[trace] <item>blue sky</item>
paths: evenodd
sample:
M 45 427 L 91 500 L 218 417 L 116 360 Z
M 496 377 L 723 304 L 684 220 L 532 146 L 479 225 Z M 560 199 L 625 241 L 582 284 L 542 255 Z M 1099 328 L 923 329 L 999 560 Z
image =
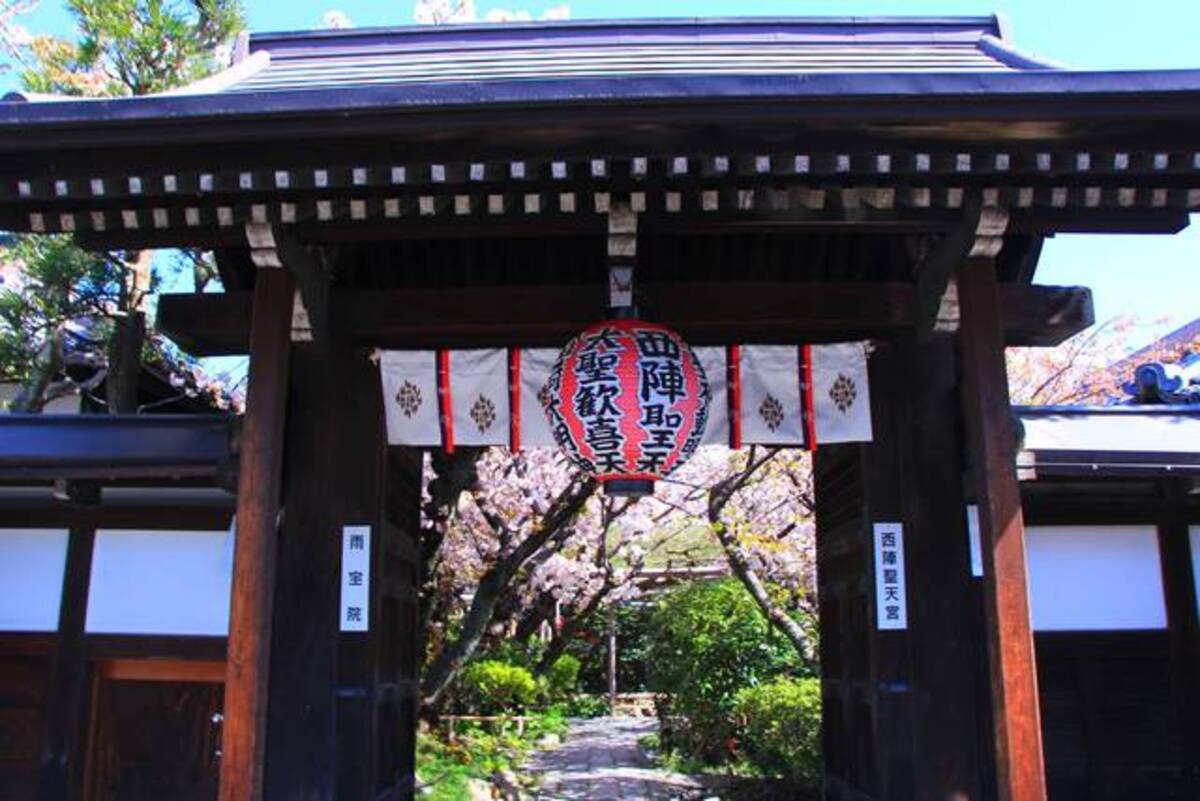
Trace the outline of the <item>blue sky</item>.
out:
M 1200 0 L 1142 0 L 1136 4 L 1111 0 L 1009 0 L 1005 2 L 972 2 L 964 0 L 901 0 L 866 2 L 855 0 L 692 0 L 685 2 L 649 2 L 645 0 L 501 0 L 476 0 L 480 15 L 493 8 L 530 11 L 536 17 L 549 7 L 569 5 L 574 18 L 670 16 L 937 14 L 941 15 L 1001 13 L 1007 18 L 1015 43 L 1023 50 L 1075 67 L 1086 69 L 1161 69 L 1200 68 L 1197 33 L 1200 29 Z M 1145 324 L 1129 341 L 1135 346 L 1165 331 L 1166 322 L 1179 325 L 1200 315 L 1200 222 L 1198 218 L 1190 228 L 1175 236 L 1061 236 L 1047 242 L 1037 276 L 1039 283 L 1088 285 L 1094 289 L 1098 320 L 1131 313 Z M 304 29 L 319 26 L 325 11 L 342 10 L 358 26 L 400 24 L 410 22 L 413 0 L 245 0 L 252 30 Z M 21 22 L 34 33 L 69 34 L 70 21 L 59 0 L 42 0 L 41 5 Z M 0 76 L 0 88 L 11 84 L 12 76 Z

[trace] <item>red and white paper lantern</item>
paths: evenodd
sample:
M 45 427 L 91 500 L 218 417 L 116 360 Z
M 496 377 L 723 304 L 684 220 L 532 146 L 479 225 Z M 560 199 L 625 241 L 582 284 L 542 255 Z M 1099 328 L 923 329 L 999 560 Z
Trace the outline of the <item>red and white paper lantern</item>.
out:
M 611 494 L 644 494 L 652 490 L 652 482 L 666 476 L 690 458 L 701 441 L 706 430 L 710 396 L 708 381 L 700 360 L 678 334 L 662 326 L 637 320 L 620 320 L 593 325 L 568 343 L 552 368 L 541 397 L 555 439 L 575 464 L 604 483 Z

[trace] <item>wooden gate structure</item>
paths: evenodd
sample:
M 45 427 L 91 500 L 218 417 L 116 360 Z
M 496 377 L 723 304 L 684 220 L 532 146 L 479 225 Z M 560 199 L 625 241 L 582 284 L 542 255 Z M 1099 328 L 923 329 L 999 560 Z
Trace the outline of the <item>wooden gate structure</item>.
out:
M 249 402 L 239 440 L 236 549 L 225 679 L 220 801 L 404 798 L 412 794 L 419 461 L 414 452 L 387 450 L 374 348 L 556 346 L 603 313 L 610 209 L 627 204 L 637 213 L 636 247 L 611 254 L 636 260 L 639 306 L 696 344 L 871 340 L 875 443 L 820 449 L 816 461 L 828 799 L 1044 799 L 1046 795 L 1013 434 L 1003 359 L 1005 345 L 1053 345 L 1093 322 L 1088 290 L 1032 284 L 1043 238 L 1064 232 L 1174 234 L 1200 204 L 1200 72 L 1082 72 L 1056 68 L 1017 52 L 995 19 L 842 19 L 615 22 L 324 31 L 248 37 L 227 72 L 170 95 L 82 101 L 12 94 L 0 109 L 0 229 L 67 234 L 94 248 L 200 247 L 216 251 L 225 293 L 162 297 L 157 326 L 193 355 L 250 354 Z M 879 631 L 874 618 L 870 525 L 903 523 L 910 594 L 907 630 Z M 341 529 L 355 523 L 373 527 L 371 631 L 341 633 L 337 620 Z M 981 596 L 971 590 L 964 504 L 979 506 L 985 583 Z M 80 756 L 61 742 L 47 769 L 62 771 Z

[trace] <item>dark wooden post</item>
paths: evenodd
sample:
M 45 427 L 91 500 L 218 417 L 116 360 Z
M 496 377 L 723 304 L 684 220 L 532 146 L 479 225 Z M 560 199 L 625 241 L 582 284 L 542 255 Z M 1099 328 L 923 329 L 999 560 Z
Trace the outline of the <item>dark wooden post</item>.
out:
M 44 801 L 65 801 L 78 795 L 85 744 L 82 735 L 87 694 L 87 670 L 84 651 L 85 624 L 95 533 L 94 528 L 88 526 L 71 528 L 64 573 L 58 628 L 47 695 L 46 723 L 39 776 L 39 800 Z M 99 501 L 98 488 L 88 488 L 88 500 Z
M 1180 797 L 1196 798 L 1200 792 L 1200 689 L 1197 684 L 1200 673 L 1200 621 L 1197 617 L 1198 612 L 1186 499 L 1186 487 L 1180 482 L 1174 482 L 1166 488 L 1164 516 L 1157 528 L 1170 646 L 1170 664 L 1172 687 L 1178 715 L 1183 776 Z
M 819 450 L 814 463 L 816 496 L 826 754 L 826 798 L 833 800 L 941 801 L 950 798 L 985 799 L 987 757 L 980 752 L 977 666 L 983 647 L 974 599 L 962 489 L 962 430 L 955 340 L 948 336 L 920 338 L 914 333 L 879 345 L 870 362 L 874 440 L 870 445 L 827 446 Z M 904 528 L 908 615 L 906 630 L 879 630 L 875 614 L 872 526 L 880 522 L 901 522 Z
M 1015 437 L 1008 394 L 1003 332 L 994 262 L 991 258 L 969 258 L 959 274 L 964 401 L 972 449 L 971 461 L 978 498 L 985 585 L 985 609 L 993 706 L 997 789 L 999 801 L 1046 801 L 1046 791 L 1035 656 L 1030 617 L 1021 501 L 1015 467 Z
M 262 797 L 264 747 L 278 518 L 294 289 L 292 275 L 284 269 L 264 268 L 257 274 L 252 322 L 247 407 L 241 437 L 235 550 L 226 674 L 219 801 L 257 801 Z
M 329 343 L 298 343 L 293 349 L 283 495 L 285 508 L 277 570 L 265 785 L 268 801 L 303 799 L 338 801 L 399 800 L 412 797 L 415 732 L 415 630 L 416 549 L 421 481 L 421 454 L 410 450 L 388 461 L 383 403 L 377 368 L 370 363 L 367 350 L 346 347 L 335 339 Z M 370 608 L 367 631 L 342 631 L 340 606 L 342 542 L 346 525 L 371 527 Z

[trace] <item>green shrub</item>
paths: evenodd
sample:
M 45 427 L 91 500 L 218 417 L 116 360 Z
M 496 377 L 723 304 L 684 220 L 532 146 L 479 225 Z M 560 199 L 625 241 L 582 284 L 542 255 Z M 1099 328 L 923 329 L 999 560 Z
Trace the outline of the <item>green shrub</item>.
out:
M 499 771 L 518 771 L 536 747 L 538 740 L 547 734 L 565 735 L 567 728 L 566 720 L 560 715 L 533 713 L 523 729 L 514 721 L 460 722 L 455 725 L 455 742 L 449 742 L 446 726 L 439 726 L 431 730 L 423 727 L 417 732 L 416 766 L 417 777 L 421 787 L 418 797 L 426 801 L 466 801 L 472 797 L 468 783 L 470 779 L 486 780 Z
M 572 695 L 564 701 L 559 703 L 556 708 L 561 710 L 566 717 L 581 718 L 594 718 L 609 715 L 609 704 L 606 696 L 595 694 L 578 693 Z
M 745 589 L 735 579 L 718 582 L 687 584 L 663 596 L 653 616 L 650 637 L 651 690 L 660 694 L 659 713 L 663 724 L 664 746 L 715 764 L 726 760 L 736 745 L 735 696 L 742 688 L 753 687 L 799 667 L 798 657 L 788 642 L 770 629 L 769 624 Z
M 742 730 L 742 746 L 752 762 L 765 773 L 783 775 L 794 783 L 810 787 L 819 786 L 822 774 L 821 741 L 821 692 L 819 679 L 780 677 L 767 683 L 741 690 L 735 696 L 736 711 Z
M 547 700 L 554 703 L 565 699 L 576 690 L 581 665 L 580 660 L 569 654 L 563 654 L 550 665 L 543 678 Z
M 531 704 L 536 700 L 538 687 L 533 675 L 526 668 L 494 660 L 483 660 L 470 665 L 462 672 L 461 683 L 470 704 L 485 715 L 517 711 Z
M 493 660 L 523 667 L 532 671 L 540 661 L 547 646 L 538 637 L 531 637 L 523 641 L 515 639 L 501 639 L 490 646 L 486 653 L 478 654 L 479 659 Z
M 648 603 L 623 603 L 618 605 L 615 613 L 618 643 L 618 685 L 621 692 L 645 692 L 649 690 L 648 675 L 649 669 L 648 654 L 650 629 L 654 606 Z M 568 644 L 568 652 L 579 658 L 582 663 L 579 686 L 581 691 L 592 693 L 606 693 L 608 685 L 608 650 L 607 646 L 608 610 L 600 609 L 584 619 L 582 627 Z

